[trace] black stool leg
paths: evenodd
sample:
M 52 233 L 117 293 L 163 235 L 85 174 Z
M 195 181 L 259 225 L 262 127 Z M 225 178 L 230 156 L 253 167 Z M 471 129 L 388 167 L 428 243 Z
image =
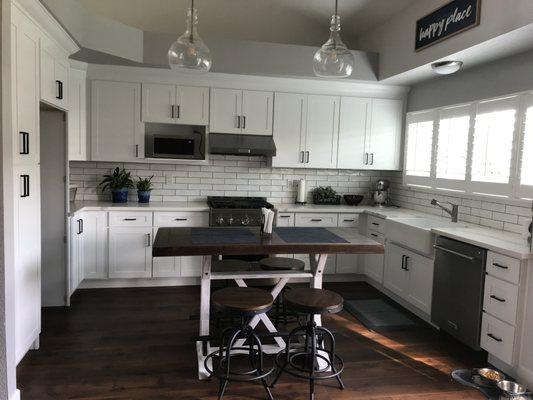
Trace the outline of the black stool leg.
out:
M 337 371 L 335 367 L 336 344 L 335 339 L 332 333 L 327 329 L 322 327 L 318 328 L 330 339 L 330 352 L 332 360 L 330 360 L 331 362 L 331 368 L 333 372 L 333 373 L 337 374 Z M 339 384 L 340 389 L 344 391 L 345 387 L 341 378 L 339 374 L 335 376 Z
M 251 354 L 253 354 L 253 348 L 254 342 L 257 346 L 259 361 L 258 366 L 256 371 L 256 375 L 259 376 L 263 374 L 263 351 L 261 342 L 257 335 L 250 329 L 250 333 L 251 343 L 250 345 L 251 349 Z M 261 378 L 261 381 L 264 387 L 267 394 L 269 400 L 274 400 L 272 394 L 268 385 L 265 378 Z M 256 368 L 253 361 L 252 363 L 252 368 Z M 252 358 L 253 360 L 253 355 Z
M 317 348 L 316 325 L 312 319 L 312 315 L 309 324 L 307 335 L 311 335 L 311 365 L 309 381 L 310 383 L 310 400 L 314 400 L 315 396 L 315 372 L 318 367 L 316 354 Z
M 221 400 L 223 396 L 227 386 L 229 378 L 230 378 L 231 350 L 239 336 L 240 336 L 241 332 L 240 330 L 236 330 L 231 337 L 226 348 L 226 355 L 225 362 L 226 360 L 225 372 L 225 376 L 220 379 L 220 386 L 219 391 L 218 400 Z M 223 343 L 220 344 L 223 345 Z

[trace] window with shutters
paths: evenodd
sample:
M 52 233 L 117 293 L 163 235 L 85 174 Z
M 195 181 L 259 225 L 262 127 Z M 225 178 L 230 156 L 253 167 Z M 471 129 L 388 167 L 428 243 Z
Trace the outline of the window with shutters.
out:
M 518 192 L 519 197 L 533 199 L 533 95 L 528 95 L 525 100 L 525 115 L 521 138 L 520 171 L 520 184 Z
M 405 178 L 407 183 L 410 184 L 428 185 L 428 180 L 431 175 L 432 153 L 434 130 L 434 112 L 429 113 L 413 114 L 408 117 L 406 147 Z

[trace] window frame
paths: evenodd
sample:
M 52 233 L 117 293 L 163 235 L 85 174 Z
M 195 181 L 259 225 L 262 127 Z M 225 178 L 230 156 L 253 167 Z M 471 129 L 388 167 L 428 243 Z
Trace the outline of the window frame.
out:
M 533 92 L 523 94 L 520 106 L 520 126 L 518 134 L 517 145 L 518 149 L 517 153 L 515 171 L 516 181 L 516 185 L 515 197 L 523 199 L 533 199 L 533 185 L 521 185 L 522 169 L 522 163 L 524 154 L 525 131 L 527 119 L 527 108 L 533 108 Z
M 404 184 L 413 186 L 432 187 L 431 184 L 434 178 L 434 163 L 435 133 L 435 128 L 437 110 L 429 110 L 420 112 L 408 113 L 406 117 L 406 122 L 404 147 L 405 147 L 403 167 L 403 178 Z M 413 123 L 420 123 L 422 122 L 433 122 L 432 137 L 432 152 L 430 164 L 430 176 L 426 177 L 415 175 L 407 175 L 407 152 L 409 136 L 409 125 Z

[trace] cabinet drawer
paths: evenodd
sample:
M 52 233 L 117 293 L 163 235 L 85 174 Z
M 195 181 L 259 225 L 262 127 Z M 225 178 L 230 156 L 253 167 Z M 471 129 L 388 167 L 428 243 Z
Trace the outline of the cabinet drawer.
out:
M 295 218 L 293 213 L 278 213 L 277 216 L 276 222 L 276 226 L 281 227 L 287 227 L 294 226 L 294 222 Z
M 367 229 L 376 231 L 380 233 L 385 233 L 385 220 L 382 218 L 380 218 L 372 216 L 368 216 L 367 219 Z
M 480 344 L 483 349 L 510 365 L 513 365 L 513 354 L 515 331 L 514 327 L 493 317 L 486 313 L 483 313 L 481 335 Z
M 369 231 L 367 234 L 368 237 L 380 243 L 381 244 L 385 244 L 385 235 L 381 233 L 372 231 Z
M 518 296 L 518 287 L 512 284 L 493 277 L 487 274 L 485 282 L 484 297 L 484 311 L 512 325 L 515 325 L 516 319 Z
M 520 260 L 493 252 L 489 250 L 487 257 L 486 272 L 491 275 L 504 280 L 517 284 L 519 283 L 520 271 Z
M 313 226 L 322 227 L 337 227 L 337 214 L 331 213 L 323 213 L 325 214 L 317 213 L 301 213 L 296 214 L 295 221 L 296 221 L 295 225 L 298 227 L 309 227 Z
M 145 227 L 152 226 L 152 212 L 109 212 L 109 226 L 126 226 Z
M 358 224 L 359 214 L 339 214 L 338 217 L 338 227 L 354 228 L 358 226 Z
M 194 227 L 209 226 L 209 217 L 208 213 L 202 212 L 154 212 L 154 227 Z

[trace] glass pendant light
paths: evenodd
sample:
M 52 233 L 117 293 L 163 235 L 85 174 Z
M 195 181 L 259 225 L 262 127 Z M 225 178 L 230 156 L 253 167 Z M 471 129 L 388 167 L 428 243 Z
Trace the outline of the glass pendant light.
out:
M 185 33 L 178 38 L 170 47 L 168 53 L 168 59 L 171 68 L 176 70 L 206 72 L 210 70 L 212 63 L 210 52 L 208 48 L 200 37 L 197 31 L 198 17 L 197 11 L 194 7 L 194 0 L 191 0 L 191 6 L 188 11 L 187 16 L 187 27 Z
M 335 0 L 335 13 L 331 19 L 330 31 L 331 31 L 329 39 L 315 54 L 313 60 L 313 68 L 315 75 L 325 78 L 343 78 L 348 77 L 352 74 L 355 62 L 354 56 L 341 39 L 340 34 L 340 18 L 338 14 L 338 0 Z

